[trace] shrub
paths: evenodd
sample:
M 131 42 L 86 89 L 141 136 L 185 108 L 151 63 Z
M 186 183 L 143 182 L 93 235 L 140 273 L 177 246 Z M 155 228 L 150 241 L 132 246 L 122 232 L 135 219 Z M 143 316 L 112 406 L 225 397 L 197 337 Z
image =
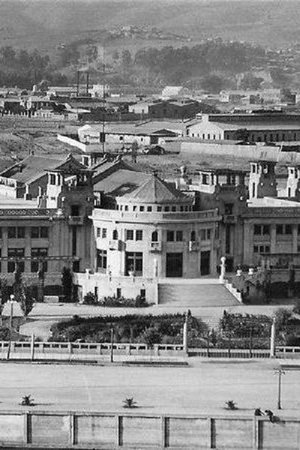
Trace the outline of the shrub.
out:
M 234 401 L 232 400 L 230 400 L 226 402 L 227 408 L 227 409 L 232 410 L 237 410 L 238 408 Z
M 124 403 L 123 407 L 126 408 L 136 408 L 137 402 L 135 402 L 133 398 L 127 398 L 122 402 Z
M 149 328 L 144 331 L 145 332 L 140 335 L 140 341 L 147 344 L 151 349 L 154 345 L 154 344 L 158 344 L 161 343 L 162 339 L 162 336 L 157 329 L 153 327 L 154 328 Z
M 31 398 L 31 395 L 24 395 L 26 396 L 22 397 L 21 405 L 26 406 L 32 406 L 36 405 L 34 403 L 34 399 Z
M 98 301 L 98 300 L 94 293 L 90 292 L 89 292 L 84 296 L 83 303 L 83 304 L 88 305 L 94 305 L 99 304 Z

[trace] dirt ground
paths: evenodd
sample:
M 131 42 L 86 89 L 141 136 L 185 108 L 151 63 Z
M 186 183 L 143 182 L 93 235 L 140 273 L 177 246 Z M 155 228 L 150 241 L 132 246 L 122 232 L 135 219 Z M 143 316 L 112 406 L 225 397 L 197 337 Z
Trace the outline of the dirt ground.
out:
M 240 409 L 233 414 L 253 415 L 254 409 L 259 407 L 276 411 L 278 377 L 273 372 L 279 362 L 270 360 L 264 361 L 205 361 L 198 358 L 189 358 L 189 367 L 162 367 L 92 366 L 86 365 L 82 366 L 0 363 L 0 409 L 20 409 L 19 403 L 22 396 L 31 394 L 37 404 L 34 409 L 116 411 L 121 410 L 123 399 L 133 396 L 139 407 L 138 411 L 148 413 L 197 413 L 232 414 L 225 409 L 225 402 L 232 399 Z M 282 377 L 282 410 L 279 415 L 300 415 L 300 393 L 299 372 L 291 371 Z

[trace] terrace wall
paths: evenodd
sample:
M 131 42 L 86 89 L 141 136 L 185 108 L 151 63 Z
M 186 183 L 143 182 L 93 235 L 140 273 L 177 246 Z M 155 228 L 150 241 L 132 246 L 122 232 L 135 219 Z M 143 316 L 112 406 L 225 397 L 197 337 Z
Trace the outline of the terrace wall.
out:
M 273 424 L 265 417 L 245 416 L 234 414 L 217 416 L 195 415 L 171 415 L 145 414 L 136 412 L 130 413 L 73 412 L 21 411 L 0 412 L 0 448 L 52 448 L 111 449 L 115 448 L 140 449 L 144 448 L 153 449 L 169 448 L 174 449 L 209 449 L 213 448 L 222 449 L 283 449 L 288 450 L 299 449 L 300 423 L 300 418 L 277 418 Z

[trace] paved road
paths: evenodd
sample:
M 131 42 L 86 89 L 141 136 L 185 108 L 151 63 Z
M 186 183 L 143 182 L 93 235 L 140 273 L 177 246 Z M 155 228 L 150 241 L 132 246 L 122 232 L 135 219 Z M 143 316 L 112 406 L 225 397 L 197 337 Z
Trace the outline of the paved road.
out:
M 186 312 L 187 308 L 174 307 L 168 306 L 157 306 L 145 308 L 110 308 L 73 304 L 53 304 L 37 303 L 29 316 L 30 321 L 21 327 L 20 331 L 29 337 L 33 332 L 36 336 L 46 341 L 51 334 L 50 329 L 52 324 L 60 320 L 70 318 L 76 314 L 84 317 L 99 316 L 103 315 L 108 316 L 113 316 L 131 314 L 150 314 L 157 315 L 166 313 L 171 314 Z M 227 312 L 247 314 L 259 314 L 273 316 L 275 311 L 281 307 L 288 308 L 292 308 L 292 305 L 277 305 L 241 305 L 224 308 L 225 307 L 191 307 L 190 309 L 193 315 L 209 323 L 212 327 L 216 327 L 220 318 L 222 317 L 225 308 Z
M 19 403 L 23 395 L 31 394 L 37 402 L 36 409 L 67 410 L 84 410 L 117 411 L 122 409 L 122 401 L 127 397 L 133 397 L 138 403 L 141 412 L 224 413 L 224 402 L 231 399 L 238 404 L 240 413 L 252 415 L 254 408 L 259 407 L 276 411 L 277 379 L 273 369 L 279 362 L 269 360 L 265 361 L 207 361 L 191 358 L 189 367 L 174 368 L 160 367 L 88 366 L 48 365 L 0 363 L 0 410 L 20 408 Z M 300 416 L 300 372 L 287 372 L 283 379 L 283 414 Z
M 76 314 L 82 316 L 114 315 L 135 314 L 156 314 L 184 312 L 187 310 L 187 307 L 157 306 L 145 308 L 112 308 L 92 306 L 76 304 L 37 303 L 29 316 L 31 318 L 36 318 L 40 319 L 51 318 L 70 317 Z M 253 314 L 262 314 L 273 315 L 276 310 L 281 307 L 288 308 L 292 308 L 294 305 L 277 305 L 241 305 L 226 307 L 227 312 L 235 312 Z M 225 308 L 223 307 L 191 307 L 191 312 L 198 317 L 210 317 L 221 316 Z

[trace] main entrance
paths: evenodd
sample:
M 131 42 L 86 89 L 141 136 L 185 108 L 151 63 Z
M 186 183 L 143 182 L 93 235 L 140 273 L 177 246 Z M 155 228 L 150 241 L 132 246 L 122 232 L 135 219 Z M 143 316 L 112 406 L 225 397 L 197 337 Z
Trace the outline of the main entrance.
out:
M 183 254 L 181 253 L 167 253 L 166 256 L 166 277 L 182 277 L 183 273 Z
M 201 252 L 201 275 L 208 275 L 210 272 L 210 251 L 205 251 Z

